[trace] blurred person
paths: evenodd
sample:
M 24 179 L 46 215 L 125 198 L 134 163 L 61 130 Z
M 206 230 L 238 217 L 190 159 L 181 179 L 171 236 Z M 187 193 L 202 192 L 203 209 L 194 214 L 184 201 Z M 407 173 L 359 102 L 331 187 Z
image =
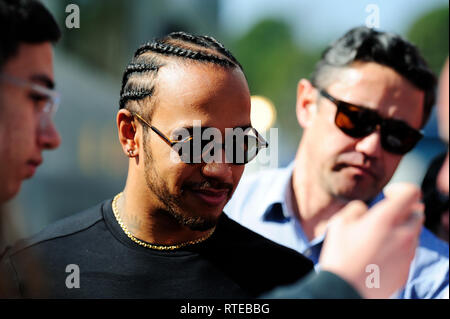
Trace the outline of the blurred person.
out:
M 0 285 L 0 296 L 34 298 L 232 298 L 255 297 L 280 285 L 293 283 L 314 269 L 312 262 L 296 252 L 266 239 L 254 233 L 228 218 L 222 211 L 237 185 L 244 169 L 244 164 L 252 159 L 266 143 L 250 125 L 250 94 L 242 68 L 230 52 L 219 41 L 207 36 L 195 36 L 182 32 L 177 32 L 140 46 L 124 72 L 120 97 L 120 108 L 117 114 L 118 138 L 125 155 L 129 157 L 128 174 L 124 191 L 94 207 L 49 226 L 31 239 L 21 242 L 6 253 L 0 267 L 0 276 L 11 280 Z M 243 139 L 234 140 L 232 148 L 245 150 L 245 161 L 197 161 L 190 158 L 189 149 L 199 143 L 206 147 L 202 139 L 204 128 L 214 128 L 226 137 L 227 129 L 240 132 Z M 41 286 L 29 285 L 36 273 L 27 261 L 36 257 L 44 274 Z M 249 140 L 257 142 L 256 148 L 247 148 Z M 197 129 L 203 131 L 199 139 L 195 134 Z M 219 147 L 221 158 L 227 155 Z M 207 141 L 218 146 L 216 139 Z M 188 136 L 180 137 L 181 132 L 187 132 Z
M 60 143 L 60 137 L 53 124 L 52 117 L 58 105 L 58 95 L 54 90 L 53 57 L 52 46 L 60 37 L 60 31 L 53 17 L 40 2 L 31 0 L 0 0 L 0 180 L 0 204 L 5 203 L 19 192 L 22 181 L 32 177 L 38 167 L 42 162 L 42 154 L 44 150 L 57 148 Z
M 448 149 L 449 137 L 449 107 L 450 109 L 449 100 L 449 57 L 447 60 L 441 73 L 439 85 L 438 114 L 439 128 L 440 136 L 446 143 Z M 447 197 L 447 213 L 444 213 L 444 217 L 446 215 L 446 219 L 444 218 L 443 223 L 447 228 L 447 239 L 448 237 L 448 208 L 449 186 L 449 152 L 447 149 L 447 153 L 437 177 L 437 188 L 439 192 Z M 447 286 L 444 291 L 442 297 L 448 299 L 449 297 L 449 285 L 447 282 Z
M 440 238 L 449 243 L 449 207 L 448 194 L 445 194 L 440 191 L 437 186 L 437 176 L 445 160 L 447 154 L 443 153 L 434 158 L 430 164 L 421 186 L 424 196 L 423 200 L 425 207 L 425 226 Z
M 296 109 L 298 121 L 303 130 L 303 135 L 294 161 L 286 168 L 265 171 L 242 180 L 232 199 L 224 209 L 225 213 L 238 222 L 271 240 L 300 252 L 309 258 L 320 268 L 319 261 L 328 223 L 336 213 L 352 200 L 361 200 L 371 206 L 384 197 L 382 190 L 391 178 L 403 156 L 415 146 L 422 136 L 420 130 L 426 123 L 435 99 L 436 78 L 420 54 L 417 48 L 399 36 L 359 26 L 349 31 L 326 49 L 317 65 L 311 81 L 302 78 L 298 83 Z M 398 298 L 439 298 L 448 286 L 448 246 L 424 227 L 405 287 L 392 296 Z
M 448 57 L 441 74 L 439 86 L 440 87 L 438 105 L 438 115 L 440 136 L 445 141 L 448 149 L 449 137 L 449 60 Z M 441 194 L 443 194 L 447 198 L 441 202 L 446 202 L 446 212 L 443 214 L 442 223 L 447 233 L 447 239 L 448 241 L 449 217 L 449 180 L 449 153 L 447 149 L 447 153 L 437 177 L 437 188 Z M 447 290 L 447 298 L 448 296 L 448 288 Z
M 440 77 L 439 87 L 438 112 L 439 130 L 441 138 L 446 142 L 448 147 L 449 139 L 449 59 L 447 58 L 446 62 Z M 445 194 L 449 194 L 449 153 L 447 150 L 447 155 L 442 166 L 440 171 L 438 175 L 437 182 L 438 189 Z

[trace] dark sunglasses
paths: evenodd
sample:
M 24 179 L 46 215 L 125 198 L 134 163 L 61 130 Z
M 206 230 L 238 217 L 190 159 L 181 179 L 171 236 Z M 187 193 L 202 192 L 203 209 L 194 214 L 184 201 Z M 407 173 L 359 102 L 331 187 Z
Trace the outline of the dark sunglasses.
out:
M 202 139 L 197 145 L 194 141 L 193 136 L 188 136 L 178 140 L 172 140 L 155 127 L 151 125 L 136 112 L 131 112 L 133 116 L 135 116 L 166 142 L 171 147 L 177 152 L 182 162 L 189 164 L 201 163 L 206 158 L 212 158 L 218 145 L 221 150 L 225 150 L 225 154 L 226 162 L 238 165 L 243 165 L 253 160 L 261 149 L 268 147 L 268 143 L 253 127 L 249 127 L 242 131 L 242 134 L 232 136 L 230 148 L 223 144 L 215 143 L 213 136 L 209 139 Z M 194 146 L 199 147 L 199 150 L 194 149 Z M 202 137 L 204 129 L 202 129 Z
M 403 121 L 392 119 L 384 119 L 375 111 L 370 109 L 335 99 L 324 90 L 319 90 L 321 95 L 329 100 L 337 106 L 337 110 L 335 118 L 335 124 L 340 130 L 349 136 L 355 138 L 362 138 L 367 136 L 374 132 L 379 125 L 380 129 L 381 145 L 388 152 L 396 154 L 403 155 L 410 151 L 418 142 L 424 136 L 421 132 L 411 127 Z

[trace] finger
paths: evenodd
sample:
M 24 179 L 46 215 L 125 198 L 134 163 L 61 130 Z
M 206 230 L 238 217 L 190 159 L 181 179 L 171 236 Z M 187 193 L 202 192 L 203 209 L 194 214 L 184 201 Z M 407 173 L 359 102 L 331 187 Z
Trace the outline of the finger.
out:
M 399 237 L 397 238 L 402 238 L 403 243 L 401 249 L 404 251 L 409 247 L 412 256 L 414 255 L 414 251 L 419 241 L 420 234 L 423 228 L 423 223 L 425 219 L 423 211 L 414 211 L 407 220 L 400 224 L 396 225 L 393 229 L 393 235 Z
M 401 182 L 398 182 L 390 184 L 389 185 L 385 187 L 384 192 L 385 197 L 388 198 L 394 198 L 398 196 L 403 194 L 407 194 L 411 193 L 411 196 L 417 196 L 416 201 L 419 201 L 421 197 L 421 191 L 419 187 L 414 184 L 410 183 Z
M 333 223 L 335 219 L 336 220 L 342 220 L 344 221 L 355 220 L 357 219 L 366 213 L 368 209 L 367 205 L 362 201 L 358 200 L 354 200 L 350 202 L 336 214 L 334 215 L 330 221 L 330 223 Z
M 395 223 L 399 224 L 404 223 L 409 224 L 407 223 L 412 223 L 414 226 L 416 222 L 420 222 L 418 223 L 422 225 L 425 219 L 425 205 L 421 202 L 415 202 L 410 205 L 410 214 L 408 215 L 404 215 L 400 216 L 396 219 Z M 405 206 L 405 210 L 407 209 Z
M 386 198 L 374 205 L 370 211 L 370 216 L 373 218 L 382 218 L 384 223 L 392 225 L 406 221 L 413 211 L 414 206 L 419 202 L 421 195 L 420 189 L 416 186 L 412 184 L 403 183 L 394 184 L 385 190 Z
M 423 214 L 415 212 L 410 219 L 406 222 L 395 227 L 393 234 L 394 238 L 396 238 L 400 241 L 399 252 L 405 253 L 409 256 L 408 259 L 412 260 L 419 242 L 420 234 L 423 228 L 423 223 L 424 219 Z M 394 242 L 396 239 L 393 239 Z
M 415 233 L 420 233 L 422 227 L 425 219 L 425 215 L 423 210 L 414 210 L 404 222 L 399 224 L 402 227 L 409 228 L 415 231 Z

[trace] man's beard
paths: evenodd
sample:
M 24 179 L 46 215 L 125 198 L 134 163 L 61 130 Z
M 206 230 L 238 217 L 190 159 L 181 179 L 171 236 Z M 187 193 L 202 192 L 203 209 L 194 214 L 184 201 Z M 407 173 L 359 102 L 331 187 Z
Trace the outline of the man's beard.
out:
M 339 171 L 322 171 L 319 181 L 322 185 L 322 187 L 329 195 L 342 201 L 347 202 L 354 200 L 360 200 L 368 202 L 378 195 L 382 190 L 382 185 L 380 185 L 380 181 L 374 181 L 373 183 L 367 182 L 361 185 L 362 181 L 358 181 L 358 177 L 354 179 L 350 179 L 341 172 Z
M 378 195 L 391 177 L 386 176 L 384 168 L 377 159 L 355 151 L 347 151 L 338 154 L 328 161 L 319 165 L 319 181 L 326 192 L 333 197 L 346 202 L 353 200 L 361 200 L 368 202 Z M 352 166 L 364 168 L 365 175 L 357 175 L 348 171 Z
M 206 231 L 216 226 L 218 220 L 215 218 L 208 218 L 200 216 L 189 216 L 182 207 L 182 196 L 171 194 L 165 182 L 160 176 L 152 164 L 153 162 L 153 158 L 150 150 L 146 142 L 147 137 L 145 133 L 143 143 L 145 158 L 144 164 L 145 168 L 145 179 L 148 187 L 157 197 L 164 206 L 164 207 L 158 210 L 158 213 L 161 213 L 174 219 L 178 223 L 183 226 L 186 226 L 194 231 Z

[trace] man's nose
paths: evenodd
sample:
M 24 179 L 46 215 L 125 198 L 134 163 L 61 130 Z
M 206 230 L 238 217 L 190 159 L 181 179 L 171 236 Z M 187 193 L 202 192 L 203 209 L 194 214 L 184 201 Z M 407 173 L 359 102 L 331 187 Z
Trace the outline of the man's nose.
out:
M 203 166 L 202 171 L 203 175 L 210 178 L 215 179 L 223 183 L 228 183 L 232 184 L 233 182 L 233 178 L 232 163 L 226 163 L 224 156 L 222 158 L 222 162 L 215 162 L 207 163 Z
M 54 149 L 56 148 L 60 145 L 61 141 L 61 137 L 54 124 L 52 120 L 49 120 L 47 124 L 44 126 L 40 126 L 38 129 L 38 142 L 39 146 L 43 149 Z
M 381 138 L 379 129 L 377 129 L 369 135 L 365 137 L 360 139 L 356 144 L 356 148 L 355 146 L 356 151 L 363 153 L 370 157 L 374 157 L 376 158 L 381 156 L 382 149 L 381 142 Z

